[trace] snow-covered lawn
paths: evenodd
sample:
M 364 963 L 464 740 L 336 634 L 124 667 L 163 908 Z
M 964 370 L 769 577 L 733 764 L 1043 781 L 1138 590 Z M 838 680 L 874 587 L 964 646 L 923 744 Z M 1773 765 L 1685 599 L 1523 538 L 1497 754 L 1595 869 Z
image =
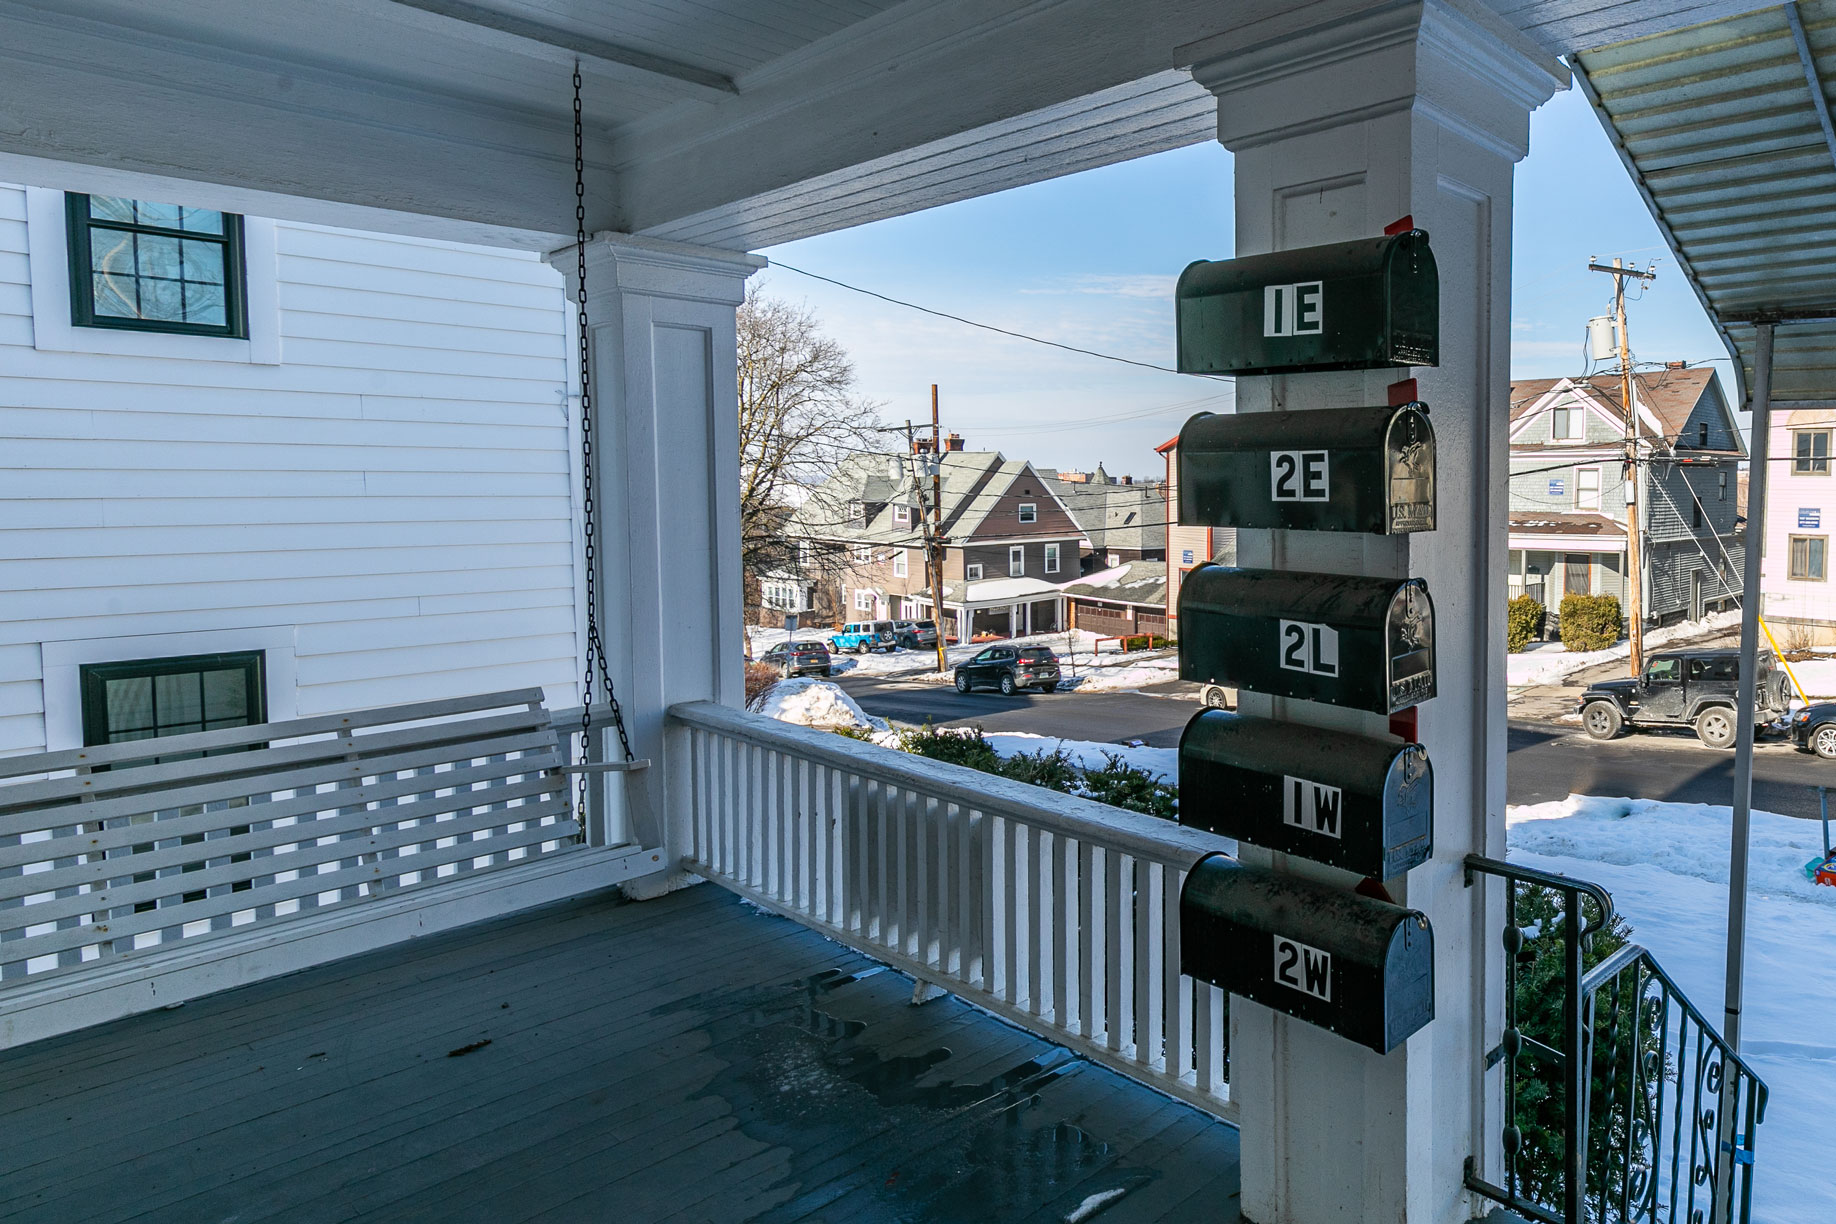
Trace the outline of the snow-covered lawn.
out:
M 1534 644 L 1525 650 L 1507 656 L 1507 683 L 1510 688 L 1559 684 L 1569 674 L 1593 665 L 1629 657 L 1629 642 L 1622 641 L 1605 650 L 1590 652 L 1570 652 L 1559 641 Z M 1716 612 L 1699 621 L 1685 622 L 1646 633 L 1644 641 L 1648 649 L 1726 629 L 1737 628 L 1739 624 L 1739 611 Z
M 1765 1122 L 1756 1133 L 1755 1224 L 1825 1224 L 1836 1217 L 1828 1173 L 1836 1135 L 1836 917 L 1836 888 L 1814 885 L 1804 876 L 1803 865 L 1821 852 L 1819 824 L 1758 811 L 1753 814 L 1742 1051 L 1772 1092 Z M 1723 1000 L 1730 811 L 1727 807 L 1575 796 L 1563 801 L 1507 809 L 1509 856 L 1513 861 L 1590 880 L 1605 886 L 1632 927 L 1632 940 L 1646 946 L 1702 1012 L 1719 1027 Z

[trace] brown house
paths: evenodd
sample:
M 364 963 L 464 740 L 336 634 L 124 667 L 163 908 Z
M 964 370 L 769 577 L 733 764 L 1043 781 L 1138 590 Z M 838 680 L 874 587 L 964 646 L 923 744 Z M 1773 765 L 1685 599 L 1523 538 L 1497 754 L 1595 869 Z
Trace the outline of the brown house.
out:
M 925 520 L 936 523 L 929 464 L 937 462 L 942 491 L 941 536 L 945 542 L 942 593 L 944 630 L 962 640 L 984 632 L 1005 636 L 1056 630 L 1064 626 L 1064 600 L 1058 586 L 1077 577 L 1084 536 L 1053 488 L 1028 462 L 1007 459 L 1001 453 L 947 449 L 939 459 L 929 455 L 853 455 L 790 517 L 785 529 L 811 545 L 803 550 L 809 562 L 798 575 L 772 575 L 767 581 L 805 591 L 807 606 L 819 610 L 832 600 L 836 621 L 935 617 L 925 554 Z

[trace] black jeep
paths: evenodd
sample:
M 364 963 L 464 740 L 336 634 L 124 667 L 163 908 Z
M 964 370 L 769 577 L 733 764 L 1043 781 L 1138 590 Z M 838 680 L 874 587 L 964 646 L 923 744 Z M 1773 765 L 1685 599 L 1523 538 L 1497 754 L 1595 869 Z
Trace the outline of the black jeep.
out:
M 1658 725 L 1693 726 L 1700 741 L 1714 748 L 1730 748 L 1736 743 L 1739 652 L 1731 649 L 1666 651 L 1648 656 L 1643 676 L 1598 682 L 1589 686 L 1577 702 L 1583 728 L 1593 739 L 1612 740 L 1628 722 L 1636 726 Z M 1771 652 L 1760 652 L 1758 666 L 1756 723 L 1762 727 L 1785 715 L 1789 704 L 1789 684 L 1782 671 L 1775 671 Z

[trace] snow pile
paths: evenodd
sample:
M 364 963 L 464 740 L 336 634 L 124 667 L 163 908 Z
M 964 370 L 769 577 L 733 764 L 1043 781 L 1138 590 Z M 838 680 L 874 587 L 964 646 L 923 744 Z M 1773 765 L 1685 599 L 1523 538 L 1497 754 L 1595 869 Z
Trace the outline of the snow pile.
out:
M 1836 698 L 1836 659 L 1818 658 L 1816 659 L 1789 663 L 1791 672 L 1810 700 Z
M 1079 769 L 1094 770 L 1104 768 L 1108 756 L 1120 757 L 1128 765 L 1145 770 L 1163 783 L 1176 786 L 1178 773 L 1178 749 L 1127 745 L 1107 742 L 1072 740 L 1021 732 L 984 732 L 984 738 L 1000 756 L 1007 757 L 1044 750 L 1065 752 L 1073 765 Z
M 793 724 L 828 730 L 845 729 L 882 732 L 890 729 L 886 721 L 866 714 L 858 703 L 837 685 L 827 681 L 808 678 L 792 678 L 780 681 L 764 692 L 748 707 L 751 711 Z
M 1829 1218 L 1828 1153 L 1833 1130 L 1828 1102 L 1836 1098 L 1836 976 L 1828 968 L 1836 943 L 1836 889 L 1810 884 L 1802 866 L 1821 851 L 1818 824 L 1757 811 L 1753 815 L 1742 1052 L 1771 1090 L 1766 1120 L 1758 1132 L 1753 1220 L 1758 1224 L 1826 1224 Z M 1719 1023 L 1723 998 L 1730 812 L 1727 807 L 1574 796 L 1560 802 L 1508 808 L 1510 859 L 1604 885 L 1632 927 L 1632 940 L 1647 947 L 1696 1006 Z
M 1524 651 L 1507 655 L 1507 684 L 1511 687 L 1540 686 L 1560 683 L 1567 675 L 1590 666 L 1629 657 L 1630 643 L 1623 641 L 1601 651 L 1571 653 L 1559 641 L 1534 644 Z M 1644 641 L 1647 650 L 1682 641 L 1687 641 L 1723 630 L 1738 628 L 1740 617 L 1739 611 L 1725 611 L 1711 614 L 1698 621 L 1685 622 L 1645 633 Z

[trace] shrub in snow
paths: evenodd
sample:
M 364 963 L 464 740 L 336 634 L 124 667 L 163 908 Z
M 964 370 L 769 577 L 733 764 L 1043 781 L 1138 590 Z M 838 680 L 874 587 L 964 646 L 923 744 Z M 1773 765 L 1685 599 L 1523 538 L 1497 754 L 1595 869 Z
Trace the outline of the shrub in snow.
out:
M 975 727 L 960 731 L 934 728 L 928 721 L 922 728 L 900 732 L 899 747 L 906 752 L 994 774 L 1000 771 L 1001 759 L 984 737 L 980 727 Z
M 767 664 L 756 662 L 749 662 L 745 665 L 744 676 L 744 691 L 745 699 L 748 709 L 767 690 L 780 679 L 779 670 Z
M 1526 648 L 1530 642 L 1541 637 L 1545 621 L 1546 611 L 1543 604 L 1524 594 L 1509 600 L 1507 606 L 1507 647 L 1509 652 L 1516 653 Z
M 1021 753 L 1008 757 L 1001 764 L 998 772 L 1013 780 L 1064 793 L 1077 793 L 1081 775 L 1068 753 L 1061 749 L 1047 750 L 1041 749 L 1031 753 Z
M 1086 796 L 1097 801 L 1163 819 L 1172 820 L 1177 818 L 1177 790 L 1160 781 L 1146 770 L 1130 765 L 1118 755 L 1106 754 L 1106 764 L 1102 769 L 1084 771 L 1083 790 Z
M 1571 653 L 1603 650 L 1613 645 L 1620 637 L 1622 617 L 1618 598 L 1611 596 L 1565 595 L 1559 607 L 1559 631 L 1564 645 Z

